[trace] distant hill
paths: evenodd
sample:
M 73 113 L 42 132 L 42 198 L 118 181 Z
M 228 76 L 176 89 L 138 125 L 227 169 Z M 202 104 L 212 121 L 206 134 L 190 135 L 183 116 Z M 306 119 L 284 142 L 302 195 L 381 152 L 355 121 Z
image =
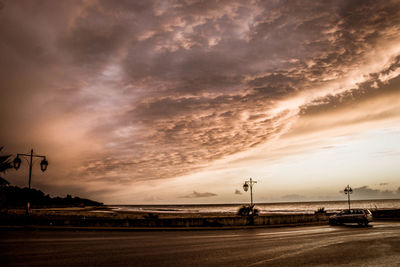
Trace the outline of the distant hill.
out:
M 11 207 L 20 207 L 25 206 L 29 200 L 31 207 L 40 207 L 47 206 L 45 207 L 64 206 L 100 206 L 104 204 L 102 203 L 91 200 L 77 197 L 72 197 L 70 194 L 63 198 L 59 197 L 51 197 L 47 194 L 45 195 L 42 191 L 34 189 L 22 188 L 15 186 L 0 186 L 0 208 Z

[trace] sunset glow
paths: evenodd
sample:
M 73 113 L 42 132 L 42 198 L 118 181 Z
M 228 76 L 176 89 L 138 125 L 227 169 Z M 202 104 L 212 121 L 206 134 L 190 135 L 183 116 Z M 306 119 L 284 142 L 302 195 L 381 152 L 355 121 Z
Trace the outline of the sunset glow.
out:
M 248 201 L 249 195 L 242 190 L 243 181 L 251 177 L 258 181 L 254 192 L 256 202 L 270 202 L 345 199 L 341 192 L 348 183 L 354 188 L 354 199 L 383 198 L 400 198 L 400 1 L 101 1 L 21 1 L 1 0 L 0 25 L 1 88 L 0 93 L 1 127 L 0 144 L 8 154 L 25 153 L 32 149 L 47 156 L 49 164 L 47 173 L 34 173 L 32 186 L 52 194 L 64 195 L 71 193 L 95 199 L 109 204 L 236 203 Z M 26 186 L 26 173 L 9 170 L 4 176 L 12 184 Z

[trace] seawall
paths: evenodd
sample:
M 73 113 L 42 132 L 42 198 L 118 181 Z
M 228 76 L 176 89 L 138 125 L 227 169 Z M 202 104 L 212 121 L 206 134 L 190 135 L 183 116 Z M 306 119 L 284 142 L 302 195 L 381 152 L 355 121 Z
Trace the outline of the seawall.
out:
M 213 217 L 191 218 L 151 218 L 131 219 L 101 218 L 61 216 L 32 216 L 28 218 L 23 216 L 9 216 L 1 218 L 0 224 L 5 225 L 26 225 L 65 226 L 88 227 L 216 227 L 249 226 L 299 225 L 310 224 L 320 224 L 327 223 L 329 217 L 325 214 L 284 214 L 280 215 L 248 216 Z
M 262 227 L 307 225 L 328 224 L 329 213 L 303 214 L 275 214 L 255 216 L 223 216 L 196 216 L 196 214 L 189 216 L 181 217 L 159 218 L 154 214 L 146 214 L 134 218 L 122 215 L 118 216 L 86 216 L 75 214 L 34 214 L 28 217 L 22 214 L 10 213 L 0 213 L 0 225 L 7 226 L 16 226 L 33 225 L 50 227 L 53 226 L 78 227 L 116 227 L 125 228 L 129 227 L 144 228 L 196 228 L 218 227 L 223 228 L 234 227 L 257 226 Z M 385 209 L 383 210 L 373 210 L 374 220 L 400 220 L 400 209 Z

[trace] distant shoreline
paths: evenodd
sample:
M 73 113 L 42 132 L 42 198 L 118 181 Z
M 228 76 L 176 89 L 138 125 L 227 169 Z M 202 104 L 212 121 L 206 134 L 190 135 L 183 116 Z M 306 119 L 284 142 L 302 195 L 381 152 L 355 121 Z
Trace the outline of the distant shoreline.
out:
M 167 204 L 155 205 L 157 204 L 133 205 L 106 205 L 104 206 L 114 211 L 125 212 L 144 212 L 161 214 L 166 213 L 219 213 L 227 215 L 234 215 L 242 205 L 247 205 L 249 204 L 236 203 L 232 204 L 176 204 L 178 205 Z M 296 202 L 264 203 L 256 203 L 255 206 L 259 211 L 259 215 L 278 214 L 311 214 L 320 209 L 333 213 L 348 208 L 348 202 L 342 200 L 340 201 L 330 201 Z M 351 201 L 351 207 L 356 208 L 361 208 L 373 210 L 376 209 L 393 209 L 400 208 L 400 199 L 375 199 L 373 200 L 357 200 Z
M 158 203 L 150 204 L 112 204 L 104 203 L 104 206 L 211 206 L 209 205 L 215 206 L 219 206 L 242 205 L 246 205 L 250 203 L 246 202 L 239 202 L 237 203 L 200 203 L 184 204 L 180 203 L 174 204 L 173 203 L 167 204 L 156 204 Z M 338 202 L 347 203 L 347 200 L 346 200 L 340 199 L 342 200 L 323 200 L 301 201 L 289 201 L 267 202 L 255 202 L 255 205 L 265 205 L 286 204 L 297 204 L 302 203 L 300 204 L 315 203 L 333 203 Z M 378 199 L 352 199 L 351 202 L 376 201 L 400 201 L 400 198 L 386 199 L 382 199 L 376 198 Z

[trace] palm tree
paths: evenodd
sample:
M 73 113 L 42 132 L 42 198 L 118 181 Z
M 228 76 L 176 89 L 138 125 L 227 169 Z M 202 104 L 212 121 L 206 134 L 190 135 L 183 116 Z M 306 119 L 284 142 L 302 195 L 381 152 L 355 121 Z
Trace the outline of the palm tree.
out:
M 5 179 L 1 177 L 0 178 L 0 188 L 5 187 L 10 185 L 10 183 Z
M 7 169 L 9 169 L 13 167 L 10 160 L 11 155 L 0 155 L 0 172 L 1 172 L 5 173 Z M 0 147 L 0 152 L 3 148 L 4 147 Z

